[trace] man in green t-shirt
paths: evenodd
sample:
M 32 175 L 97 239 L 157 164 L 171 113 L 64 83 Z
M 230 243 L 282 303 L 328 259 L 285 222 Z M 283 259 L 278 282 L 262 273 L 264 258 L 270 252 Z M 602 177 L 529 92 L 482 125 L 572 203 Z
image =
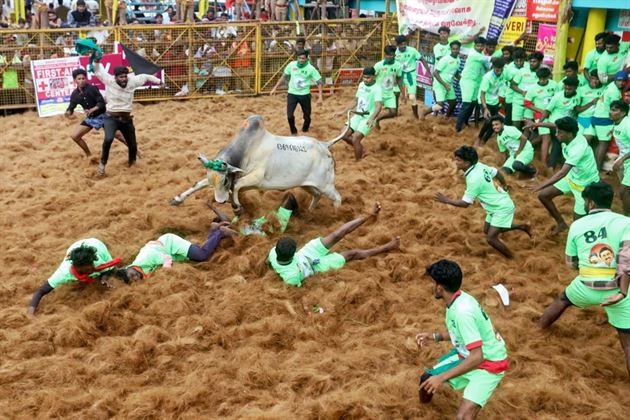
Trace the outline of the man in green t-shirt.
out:
M 593 125 L 595 134 L 598 140 L 596 151 L 597 168 L 601 171 L 604 160 L 606 154 L 610 143 L 613 124 L 609 117 L 610 106 L 613 101 L 622 100 L 622 93 L 628 79 L 628 75 L 624 72 L 618 72 L 615 76 L 614 81 L 606 87 L 595 106 L 595 110 L 591 119 L 591 124 Z
M 346 262 L 364 259 L 368 257 L 398 249 L 400 245 L 400 238 L 396 237 L 386 244 L 370 249 L 356 249 L 344 251 L 337 253 L 330 253 L 330 249 L 345 236 L 358 228 L 368 220 L 377 217 L 381 209 L 381 205 L 377 202 L 374 207 L 373 211 L 369 214 L 361 216 L 345 224 L 327 236 L 314 239 L 298 250 L 295 240 L 289 237 L 282 237 L 270 251 L 267 260 L 271 267 L 282 279 L 287 284 L 300 287 L 305 279 L 316 273 L 325 272 L 342 268 Z
M 577 61 L 572 60 L 565 63 L 563 67 L 565 73 L 565 77 L 559 82 L 561 83 L 568 78 L 577 78 L 578 82 L 579 82 L 578 87 L 584 86 L 588 84 L 588 79 L 582 74 L 578 71 L 579 66 Z
M 292 193 L 286 192 L 283 197 L 279 207 L 275 213 L 269 217 L 265 216 L 259 217 L 250 223 L 240 227 L 240 234 L 245 236 L 254 235 L 266 236 L 274 232 L 282 233 L 285 231 L 292 215 L 297 212 L 299 208 L 298 201 Z M 239 215 L 231 218 L 226 214 L 220 211 L 210 200 L 207 205 L 217 216 L 214 222 L 227 222 L 233 225 L 239 222 Z
M 456 127 L 456 132 L 461 132 L 463 126 L 467 124 L 475 108 L 478 104 L 477 100 L 478 98 L 480 84 L 483 76 L 489 68 L 489 58 L 483 54 L 486 42 L 485 38 L 481 37 L 477 37 L 474 41 L 474 49 L 470 51 L 466 59 L 464 67 L 461 74 L 460 82 L 460 86 L 462 101 L 462 106 L 457 118 Z
M 537 123 L 533 126 L 543 126 L 556 129 L 556 138 L 563 143 L 562 150 L 565 162 L 561 169 L 543 183 L 532 186 L 532 192 L 539 192 L 538 198 L 558 224 L 552 232 L 555 236 L 569 227 L 553 202 L 554 197 L 571 193 L 574 197 L 573 219 L 576 220 L 585 215 L 585 206 L 582 197 L 582 192 L 587 185 L 599 181 L 599 175 L 592 150 L 584 136 L 578 133 L 578 125 L 576 120 L 570 117 L 563 117 L 552 123 Z
M 433 50 L 434 57 L 435 63 L 438 63 L 441 59 L 449 54 L 451 50 L 450 45 L 450 32 L 450 28 L 445 26 L 441 26 L 438 30 L 439 39 L 437 44 L 434 45 Z
M 64 260 L 47 281 L 43 283 L 33 296 L 28 311 L 29 316 L 34 314 L 42 297 L 62 285 L 79 281 L 86 284 L 91 284 L 98 278 L 101 284 L 110 288 L 113 287 L 109 281 L 111 270 L 121 262 L 120 258 L 112 258 L 105 244 L 99 240 L 94 238 L 89 238 L 75 242 L 67 249 Z
M 600 57 L 606 50 L 606 46 L 605 41 L 608 33 L 604 32 L 600 32 L 595 37 L 595 42 L 596 48 L 588 52 L 585 59 L 583 71 L 584 76 L 588 79 L 591 72 L 597 69 L 597 63 Z
M 629 49 L 630 43 L 625 42 L 620 45 L 621 36 L 614 34 L 609 34 L 606 38 L 605 42 L 606 46 L 606 50 L 599 58 L 597 65 L 598 76 L 603 83 L 606 84 L 612 80 L 619 71 L 623 70 L 623 64 Z
M 630 217 L 630 116 L 628 116 L 629 109 L 629 105 L 620 99 L 611 103 L 610 116 L 614 124 L 613 129 L 613 136 L 619 149 L 619 158 L 614 162 L 613 169 L 618 175 L 620 182 L 620 194 L 623 206 L 624 214 Z
M 376 127 L 379 128 L 379 121 L 396 117 L 397 113 L 397 102 L 394 87 L 397 86 L 403 97 L 403 102 L 406 102 L 406 89 L 402 83 L 402 67 L 400 63 L 395 60 L 396 47 L 389 45 L 384 48 L 384 59 L 376 63 L 374 66 L 376 77 L 376 83 L 380 85 L 382 96 L 382 105 L 385 110 L 379 114 L 376 120 Z
M 531 163 L 534 157 L 534 150 L 529 140 L 516 127 L 505 125 L 505 119 L 500 115 L 495 115 L 490 120 L 494 132 L 497 136 L 497 142 L 498 150 L 506 155 L 507 159 L 502 166 L 502 170 L 507 174 L 512 174 L 515 172 L 520 172 L 530 177 L 534 176 L 536 172 L 535 168 Z
M 492 125 L 490 118 L 495 115 L 499 115 L 500 101 L 499 96 L 501 88 L 504 84 L 503 72 L 505 64 L 502 57 L 496 57 L 492 59 L 492 68 L 483 76 L 479 90 L 479 102 L 483 111 L 484 123 L 478 134 L 477 146 L 481 146 L 493 135 Z
M 582 134 L 586 137 L 589 142 L 595 137 L 595 133 L 593 125 L 591 123 L 591 118 L 595 112 L 595 107 L 605 88 L 601 83 L 597 75 L 597 71 L 593 70 L 590 75 L 587 85 L 578 88 L 578 95 L 580 99 L 580 105 L 575 108 L 578 113 L 578 123 Z
M 455 90 L 453 86 L 453 82 L 458 76 L 461 64 L 460 53 L 461 43 L 457 41 L 450 42 L 450 54 L 443 57 L 436 63 L 433 73 L 433 78 L 432 85 L 436 103 L 431 108 L 426 108 L 423 112 L 423 118 L 432 113 L 438 112 L 443 109 L 445 101 L 448 103 L 448 110 L 446 116 L 449 117 L 453 114 L 456 106 L 456 97 Z
M 403 35 L 396 36 L 397 49 L 395 55 L 396 60 L 401 64 L 402 70 L 402 82 L 405 87 L 408 98 L 411 104 L 413 114 L 416 119 L 419 119 L 417 100 L 417 63 L 421 56 L 420 52 L 414 48 L 407 45 L 407 37 Z
M 546 67 L 541 67 L 535 72 L 539 82 L 527 91 L 524 102 L 525 111 L 523 115 L 525 120 L 538 120 L 543 121 L 541 118 L 545 110 L 558 90 L 558 85 L 555 81 L 551 80 L 551 70 Z M 541 156 L 543 165 L 546 167 L 551 143 L 551 136 L 549 128 L 539 127 L 538 134 L 541 138 L 542 142 L 541 147 Z
M 298 131 L 295 125 L 295 120 L 294 113 L 298 103 L 302 110 L 304 117 L 302 132 L 309 132 L 311 121 L 311 86 L 312 82 L 316 83 L 318 87 L 318 105 L 323 103 L 322 79 L 319 72 L 308 60 L 309 53 L 305 50 L 297 51 L 297 60 L 291 62 L 286 66 L 282 75 L 270 93 L 271 96 L 275 95 L 277 88 L 288 79 L 287 112 L 287 117 L 290 130 L 292 135 L 297 135 Z
M 342 139 L 353 147 L 356 161 L 360 161 L 364 156 L 364 149 L 362 143 L 362 139 L 368 135 L 373 127 L 378 116 L 382 109 L 383 98 L 381 85 L 376 83 L 375 76 L 376 73 L 374 67 L 366 67 L 363 71 L 363 78 L 358 87 L 355 95 L 355 99 L 349 109 L 333 114 L 336 118 L 351 111 L 355 112 L 354 113 L 344 131 Z
M 504 71 L 505 86 L 504 90 L 505 106 L 504 104 L 506 118 L 506 122 L 508 125 L 512 125 L 513 101 L 513 97 L 515 93 L 511 87 L 511 83 L 517 72 L 525 66 L 529 66 L 529 63 L 525 63 L 526 57 L 526 53 L 524 49 L 520 47 L 514 47 L 512 54 L 512 62 L 505 66 Z
M 516 73 L 513 78 L 510 85 L 511 89 L 514 91 L 512 113 L 513 124 L 518 128 L 522 128 L 525 117 L 525 110 L 524 103 L 526 94 L 530 89 L 534 88 L 538 80 L 536 74 L 542 63 L 544 57 L 542 53 L 537 51 L 529 55 L 529 67 L 525 66 Z
M 529 224 L 513 224 L 515 206 L 507 191 L 508 187 L 501 173 L 493 168 L 478 162 L 478 155 L 475 149 L 469 146 L 462 146 L 454 152 L 454 161 L 457 169 L 463 171 L 466 182 L 466 190 L 462 199 L 453 199 L 440 192 L 436 193 L 435 200 L 439 202 L 457 207 L 466 208 L 473 204 L 475 200 L 479 200 L 487 215 L 484 226 L 487 242 L 494 248 L 507 258 L 512 258 L 513 254 L 509 249 L 499 238 L 500 234 L 513 230 L 520 230 L 526 233 L 531 237 Z M 494 179 L 498 181 L 499 186 Z
M 610 324 L 617 330 L 625 355 L 627 369 L 630 375 L 630 301 L 627 297 L 630 280 L 630 268 L 628 258 L 630 243 L 630 218 L 621 215 L 611 211 L 614 194 L 613 188 L 608 184 L 601 181 L 587 185 L 582 193 L 586 215 L 572 224 L 568 234 L 565 253 L 565 262 L 573 268 L 579 270 L 579 274 L 561 294 L 545 310 L 539 321 L 539 326 L 544 329 L 548 328 L 571 306 L 582 308 L 603 306 Z M 588 319 L 584 318 L 580 323 L 587 323 Z
M 463 398 L 459 406 L 457 414 L 458 419 L 474 419 L 502 380 L 509 365 L 506 345 L 501 336 L 493 327 L 491 320 L 475 298 L 461 289 L 463 276 L 461 269 L 457 263 L 443 258 L 427 267 L 426 273 L 433 281 L 433 293 L 435 298 L 443 300 L 446 307 L 446 330 L 435 332 L 421 332 L 416 335 L 416 342 L 420 348 L 432 342 L 438 343 L 450 338 L 453 348 L 450 352 L 438 359 L 438 363 L 420 377 L 419 399 L 421 403 L 429 403 L 441 385 L 446 382 L 455 390 L 464 389 Z
M 575 77 L 563 79 L 563 87 L 562 91 L 556 93 L 551 99 L 540 117 L 540 121 L 555 121 L 563 117 L 577 118 L 576 108 L 580 103 L 580 99 L 577 93 L 578 81 Z M 552 136 L 552 144 L 551 151 L 545 146 L 544 141 L 541 150 L 541 160 L 546 167 L 552 168 L 556 166 L 561 154 L 561 148 L 559 142 L 555 136 Z M 539 130 L 539 132 L 547 133 L 548 128 L 542 127 Z
M 118 271 L 118 276 L 126 283 L 139 280 L 148 277 L 150 273 L 161 267 L 170 268 L 172 267 L 173 262 L 191 261 L 200 262 L 208 260 L 224 237 L 237 235 L 238 233 L 228 228 L 229 221 L 228 222 L 212 223 L 206 242 L 201 246 L 196 245 L 185 239 L 175 234 L 171 233 L 164 234 L 154 241 L 147 242 L 143 247 L 130 265 L 125 268 Z

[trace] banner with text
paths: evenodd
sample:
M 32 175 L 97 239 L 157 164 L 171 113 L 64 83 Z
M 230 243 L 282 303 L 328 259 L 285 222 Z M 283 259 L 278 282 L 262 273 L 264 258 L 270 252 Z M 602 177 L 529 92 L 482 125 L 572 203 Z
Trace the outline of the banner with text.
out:
M 536 49 L 536 51 L 542 51 L 544 55 L 543 64 L 549 66 L 553 66 L 555 52 L 556 50 L 556 25 L 540 24 L 538 30 Z
M 506 24 L 499 43 L 502 45 L 510 45 L 517 39 L 526 31 L 526 27 L 527 21 L 526 17 L 520 17 L 512 16 Z
M 72 92 L 76 88 L 72 76 L 72 71 L 79 67 L 79 57 L 68 57 L 64 58 L 41 60 L 35 60 L 31 62 L 31 69 L 35 90 L 38 113 L 40 117 L 45 117 L 63 114 L 66 110 L 68 106 Z
M 484 27 L 488 30 L 481 33 L 498 39 L 505 23 L 513 10 L 516 0 L 397 0 L 397 5 L 399 28 L 400 34 L 406 34 L 418 28 L 435 34 L 440 26 L 448 26 L 451 30 L 451 35 L 468 36 L 476 33 Z
M 417 76 L 416 80 L 418 85 L 419 86 L 425 89 L 432 89 L 433 76 L 432 75 L 434 68 L 435 63 L 435 59 L 433 54 L 423 54 L 423 58 L 429 68 L 427 68 L 420 59 L 417 63 Z
M 527 18 L 532 21 L 553 22 L 557 22 L 560 0 L 528 0 L 527 9 Z

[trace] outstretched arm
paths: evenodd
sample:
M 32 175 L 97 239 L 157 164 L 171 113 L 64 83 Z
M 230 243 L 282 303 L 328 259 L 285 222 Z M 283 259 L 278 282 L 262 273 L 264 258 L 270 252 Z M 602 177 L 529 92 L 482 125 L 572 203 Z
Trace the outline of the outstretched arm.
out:
M 439 202 L 453 206 L 458 207 L 466 208 L 470 206 L 472 204 L 468 202 L 461 199 L 457 200 L 449 197 L 443 193 L 439 192 L 435 195 L 434 199 Z
M 556 173 L 550 178 L 546 181 L 539 185 L 532 188 L 532 192 L 537 192 L 553 184 L 566 176 L 569 172 L 573 166 L 565 163 L 561 169 L 561 170 Z
M 31 303 L 28 309 L 28 315 L 34 315 L 41 299 L 45 295 L 49 293 L 54 290 L 46 280 L 34 294 L 32 298 Z
M 285 74 L 283 73 L 281 77 L 278 80 L 278 81 L 269 94 L 273 96 L 275 93 L 278 87 L 287 80 L 287 78 Z

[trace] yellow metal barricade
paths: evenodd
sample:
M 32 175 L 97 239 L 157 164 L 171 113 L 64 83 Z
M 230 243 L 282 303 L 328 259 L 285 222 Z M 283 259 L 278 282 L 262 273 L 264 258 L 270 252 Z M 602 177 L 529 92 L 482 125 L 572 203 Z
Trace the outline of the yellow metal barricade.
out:
M 93 37 L 106 54 L 115 52 L 115 43 L 118 42 L 164 69 L 165 87 L 137 91 L 135 98 L 139 101 L 150 101 L 206 97 L 218 95 L 253 95 L 270 92 L 288 63 L 295 58 L 295 43 L 300 38 L 305 38 L 305 46 L 311 53 L 311 61 L 319 70 L 328 86 L 333 87 L 340 70 L 372 65 L 382 58 L 384 18 L 369 19 L 348 19 L 319 21 L 247 23 L 228 22 L 192 25 L 127 25 L 111 27 L 71 29 L 11 30 L 1 32 L 0 49 L 0 109 L 34 107 L 35 103 L 33 84 L 30 69 L 30 61 L 75 55 L 74 44 L 78 38 Z

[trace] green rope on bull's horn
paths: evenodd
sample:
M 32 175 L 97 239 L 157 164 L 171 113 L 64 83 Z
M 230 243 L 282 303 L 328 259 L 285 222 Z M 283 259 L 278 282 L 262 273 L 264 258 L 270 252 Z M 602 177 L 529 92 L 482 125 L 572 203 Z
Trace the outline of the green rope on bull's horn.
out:
M 219 160 L 208 160 L 204 165 L 205 168 L 219 172 L 226 172 L 227 170 L 227 163 L 223 161 Z

